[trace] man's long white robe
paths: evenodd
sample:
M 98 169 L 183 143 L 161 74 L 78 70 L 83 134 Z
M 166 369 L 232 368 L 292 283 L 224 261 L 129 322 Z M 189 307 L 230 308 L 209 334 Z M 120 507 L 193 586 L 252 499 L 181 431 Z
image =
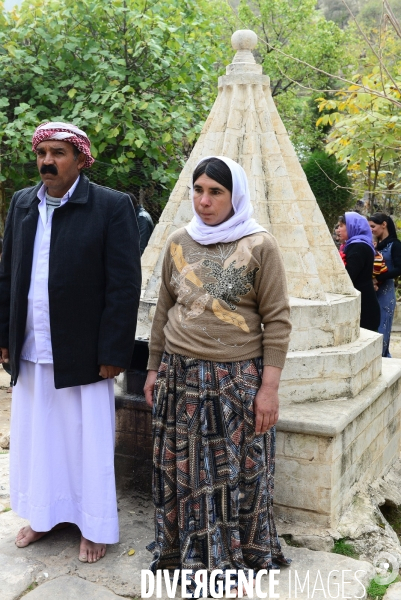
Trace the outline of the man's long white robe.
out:
M 12 509 L 22 517 L 28 519 L 33 530 L 40 532 L 49 530 L 60 522 L 76 523 L 84 537 L 93 542 L 112 544 L 117 542 L 119 537 L 114 467 L 115 406 L 114 401 L 113 380 L 106 380 L 92 384 L 55 390 L 49 316 L 48 281 L 52 212 L 47 216 L 45 190 L 43 186 L 38 194 L 40 200 L 38 225 L 35 239 L 25 340 L 21 355 L 19 379 L 13 389 L 11 419 L 10 474 L 10 492 Z M 77 185 L 78 179 L 60 203 L 66 203 Z

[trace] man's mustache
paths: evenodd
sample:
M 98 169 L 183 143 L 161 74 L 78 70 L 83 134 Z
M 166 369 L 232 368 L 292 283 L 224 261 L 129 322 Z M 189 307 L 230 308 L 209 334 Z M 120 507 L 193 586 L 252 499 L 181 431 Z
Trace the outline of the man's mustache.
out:
M 44 174 L 49 173 L 55 175 L 59 174 L 58 173 L 58 171 L 55 165 L 49 164 L 51 165 L 43 165 L 40 169 L 40 174 Z

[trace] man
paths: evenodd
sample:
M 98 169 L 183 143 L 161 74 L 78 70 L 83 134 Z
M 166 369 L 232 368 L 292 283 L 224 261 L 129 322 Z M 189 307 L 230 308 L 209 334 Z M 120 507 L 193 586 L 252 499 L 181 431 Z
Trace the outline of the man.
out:
M 5 229 L 0 275 L 0 362 L 10 362 L 13 385 L 11 425 L 10 480 L 12 509 L 31 523 L 17 534 L 16 545 L 21 548 L 39 539 L 57 525 L 74 523 L 81 529 L 79 560 L 94 563 L 106 553 L 106 544 L 118 542 L 118 522 L 113 460 L 114 454 L 114 407 L 113 378 L 129 366 L 133 350 L 141 281 L 140 268 L 139 234 L 131 202 L 128 195 L 91 183 L 81 171 L 93 163 L 88 136 L 74 125 L 58 122 L 41 124 L 35 131 L 32 142 L 42 183 L 15 193 L 11 203 Z
M 128 191 L 128 194 L 131 199 L 135 212 L 139 229 L 140 237 L 140 251 L 142 256 L 145 249 L 148 244 L 149 240 L 154 229 L 154 224 L 151 216 L 139 202 L 134 194 Z

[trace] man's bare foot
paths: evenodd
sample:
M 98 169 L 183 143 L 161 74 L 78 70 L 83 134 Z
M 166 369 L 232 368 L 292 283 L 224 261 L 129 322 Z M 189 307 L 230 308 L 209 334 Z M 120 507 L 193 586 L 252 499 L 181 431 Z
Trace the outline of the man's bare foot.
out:
M 81 541 L 80 546 L 79 557 L 78 557 L 81 562 L 85 562 L 92 563 L 96 562 L 100 559 L 105 556 L 106 552 L 106 544 L 92 542 L 81 536 Z
M 49 532 L 37 532 L 32 529 L 30 525 L 22 528 L 17 535 L 15 542 L 18 548 L 23 548 L 27 546 L 31 543 L 35 542 L 41 538 Z M 50 530 L 51 531 L 62 529 L 70 526 L 70 523 L 60 523 Z
M 17 535 L 15 543 L 18 548 L 23 548 L 27 546 L 31 543 L 35 542 L 44 536 L 47 532 L 36 532 L 32 529 L 30 525 L 29 525 L 22 528 Z

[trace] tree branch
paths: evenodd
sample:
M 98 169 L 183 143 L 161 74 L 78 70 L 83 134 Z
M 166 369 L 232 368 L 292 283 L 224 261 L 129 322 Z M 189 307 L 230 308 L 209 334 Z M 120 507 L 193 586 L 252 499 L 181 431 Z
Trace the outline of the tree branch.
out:
M 387 75 L 401 96 L 401 91 L 397 85 L 391 74 L 371 43 L 369 39 L 364 32 L 358 22 L 355 16 L 345 0 L 341 0 L 349 12 L 356 25 L 358 30 L 368 45 L 370 49 L 377 59 L 381 69 L 384 69 Z
M 360 93 L 368 93 L 384 99 L 401 108 L 401 102 L 386 94 L 370 88 L 362 83 L 357 84 L 353 81 L 335 74 L 330 73 L 303 60 L 295 57 L 274 46 L 257 35 L 259 41 L 260 41 L 269 48 L 269 51 L 273 50 L 282 55 L 292 60 L 309 68 L 314 71 L 322 74 L 329 78 L 331 78 L 351 86 L 359 85 L 360 89 Z M 303 85 L 291 78 L 286 74 L 284 76 L 304 89 L 321 93 L 333 93 L 334 90 L 330 89 L 328 90 L 312 88 L 312 87 Z M 237 17 L 243 26 L 246 27 L 246 25 L 237 14 Z M 394 84 L 396 89 L 399 90 L 398 86 Z M 399 91 L 400 95 L 401 97 L 401 91 Z

